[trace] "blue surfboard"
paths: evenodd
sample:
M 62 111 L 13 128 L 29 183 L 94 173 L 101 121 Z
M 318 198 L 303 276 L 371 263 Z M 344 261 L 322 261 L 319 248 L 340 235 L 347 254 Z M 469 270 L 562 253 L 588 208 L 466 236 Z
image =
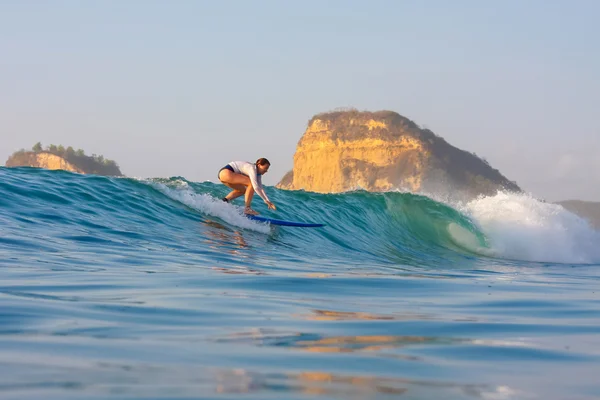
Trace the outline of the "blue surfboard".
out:
M 265 222 L 274 225 L 284 226 L 297 227 L 321 227 L 325 226 L 324 224 L 314 223 L 309 223 L 290 221 L 281 220 L 264 217 L 250 215 L 246 215 L 249 219 L 261 222 Z

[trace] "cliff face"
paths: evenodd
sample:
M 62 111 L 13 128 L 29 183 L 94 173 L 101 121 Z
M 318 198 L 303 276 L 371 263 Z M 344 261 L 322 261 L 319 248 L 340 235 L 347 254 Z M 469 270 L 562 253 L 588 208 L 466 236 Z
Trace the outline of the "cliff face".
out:
M 6 167 L 13 167 L 26 166 L 42 168 L 52 170 L 63 170 L 85 174 L 93 174 L 113 176 L 122 176 L 121 172 L 116 164 L 107 166 L 94 161 L 89 157 L 76 157 L 76 161 L 69 161 L 63 157 L 57 155 L 47 151 L 33 152 L 26 152 L 20 151 L 10 156 L 6 162 Z
M 36 152 L 24 152 L 26 153 L 16 154 L 10 157 L 6 162 L 6 167 L 28 166 L 54 170 L 60 169 L 80 173 L 85 173 L 85 172 L 63 158 L 53 154 L 46 152 L 34 153 Z
M 469 197 L 481 194 L 493 194 L 499 189 L 520 190 L 516 184 L 508 180 L 484 161 L 472 154 L 454 147 L 427 129 L 420 129 L 415 123 L 396 113 L 388 111 L 370 112 L 347 111 L 322 114 L 313 117 L 298 144 L 294 159 L 294 167 L 276 187 L 293 190 L 304 190 L 325 193 L 362 189 L 370 191 L 406 190 L 414 192 L 458 193 Z

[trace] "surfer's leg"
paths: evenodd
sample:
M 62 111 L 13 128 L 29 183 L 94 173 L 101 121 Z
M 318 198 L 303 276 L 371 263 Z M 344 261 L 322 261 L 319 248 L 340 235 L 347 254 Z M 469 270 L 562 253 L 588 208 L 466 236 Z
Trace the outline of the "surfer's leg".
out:
M 225 198 L 228 202 L 237 198 L 241 196 L 243 196 L 246 191 L 246 186 L 242 185 L 235 185 L 224 183 L 227 186 L 233 189 Z
M 245 193 L 245 206 L 248 210 L 250 208 L 253 197 L 255 192 L 253 187 L 251 186 L 253 185 L 248 185 L 246 190 Z
M 229 202 L 245 194 L 246 189 L 245 185 L 244 187 L 243 185 L 241 189 L 236 189 L 230 192 L 225 198 Z
M 248 176 L 240 174 L 238 174 L 227 169 L 224 169 L 219 172 L 219 178 L 223 184 L 235 190 L 226 197 L 228 201 L 245 194 L 245 214 L 258 215 L 256 211 L 252 210 L 250 206 L 254 195 L 254 189 Z
M 227 186 L 233 189 L 225 198 L 228 202 L 243 195 L 247 192 L 247 187 L 253 188 L 252 187 L 249 177 L 239 174 L 227 169 L 222 169 L 219 173 L 219 178 L 222 183 Z

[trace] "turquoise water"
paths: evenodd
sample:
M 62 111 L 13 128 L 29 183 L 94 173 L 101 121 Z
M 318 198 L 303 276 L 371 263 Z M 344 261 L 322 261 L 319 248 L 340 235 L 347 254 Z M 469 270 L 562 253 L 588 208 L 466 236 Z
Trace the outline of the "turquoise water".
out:
M 274 228 L 251 221 L 240 215 L 241 201 L 234 207 L 217 200 L 227 192 L 221 184 L 188 182 L 183 178 L 140 180 L 98 177 L 26 168 L 0 169 L 0 398 L 43 399 L 186 399 L 190 398 L 247 399 L 595 399 L 600 397 L 600 234 L 574 215 L 557 206 L 524 195 L 502 194 L 462 204 L 405 193 L 372 194 L 361 192 L 327 195 L 266 189 L 279 210 L 271 213 L 256 199 L 256 210 L 275 218 L 328 223 L 321 229 Z

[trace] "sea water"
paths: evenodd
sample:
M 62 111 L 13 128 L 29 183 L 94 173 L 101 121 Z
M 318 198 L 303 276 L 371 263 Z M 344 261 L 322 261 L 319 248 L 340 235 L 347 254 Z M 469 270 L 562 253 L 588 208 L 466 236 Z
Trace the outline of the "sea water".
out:
M 410 193 L 366 193 L 322 194 L 266 188 L 278 211 L 268 211 L 258 197 L 253 204 L 261 214 L 275 218 L 328 224 L 323 228 L 277 228 L 244 218 L 241 198 L 230 205 L 218 200 L 228 192 L 223 185 L 190 182 L 183 178 L 147 179 L 111 178 L 29 168 L 0 169 L 0 398 L 30 399 L 392 399 L 600 399 L 600 235 L 588 223 L 558 205 L 542 202 L 528 195 L 503 193 L 459 204 Z

